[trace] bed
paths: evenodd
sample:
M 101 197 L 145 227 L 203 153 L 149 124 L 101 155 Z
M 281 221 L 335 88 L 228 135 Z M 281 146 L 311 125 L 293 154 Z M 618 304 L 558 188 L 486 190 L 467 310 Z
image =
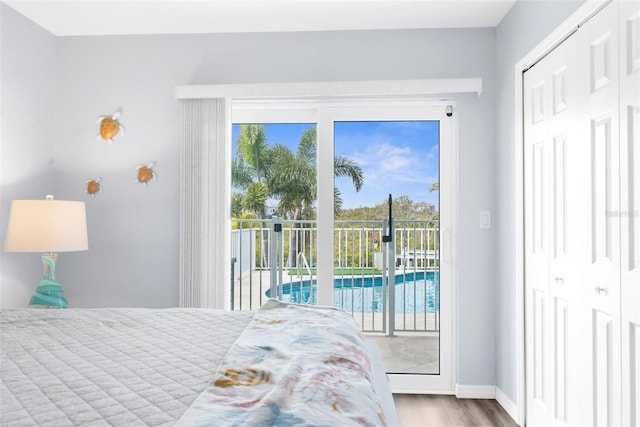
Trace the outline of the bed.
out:
M 0 312 L 0 425 L 5 426 L 108 426 L 271 426 L 351 426 L 397 426 L 398 422 L 386 379 L 374 347 L 364 342 L 353 319 L 338 309 L 295 305 L 269 300 L 256 312 L 233 312 L 205 309 L 75 309 L 63 310 L 5 309 Z

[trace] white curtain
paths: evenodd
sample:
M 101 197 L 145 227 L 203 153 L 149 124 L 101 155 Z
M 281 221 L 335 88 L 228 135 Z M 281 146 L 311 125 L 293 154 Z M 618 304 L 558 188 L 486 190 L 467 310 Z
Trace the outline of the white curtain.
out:
M 229 275 L 225 266 L 225 220 L 228 216 L 228 183 L 226 147 L 227 118 L 229 113 L 228 100 L 223 98 L 207 99 L 183 99 L 179 101 L 182 109 L 180 163 L 180 246 L 179 250 L 180 280 L 179 303 L 181 307 L 201 307 L 224 308 L 225 284 Z

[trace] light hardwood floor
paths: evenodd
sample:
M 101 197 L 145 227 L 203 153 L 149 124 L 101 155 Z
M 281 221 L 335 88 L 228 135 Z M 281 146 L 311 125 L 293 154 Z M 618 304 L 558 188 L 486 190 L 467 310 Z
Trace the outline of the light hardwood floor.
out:
M 462 427 L 466 426 L 475 427 L 487 426 L 494 427 L 516 427 L 517 425 L 496 400 L 486 399 L 458 399 L 454 396 L 444 395 L 417 395 L 393 394 L 394 400 L 402 427 L 445 427 L 449 426 Z

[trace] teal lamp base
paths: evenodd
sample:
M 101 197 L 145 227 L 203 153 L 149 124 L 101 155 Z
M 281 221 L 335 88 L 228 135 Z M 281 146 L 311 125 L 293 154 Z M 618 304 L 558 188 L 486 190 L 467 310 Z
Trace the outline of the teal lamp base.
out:
M 57 259 L 57 253 L 48 253 L 42 255 L 44 273 L 41 281 L 30 301 L 29 306 L 36 308 L 68 308 L 68 301 L 64 295 L 61 287 L 57 282 L 55 276 L 55 263 Z

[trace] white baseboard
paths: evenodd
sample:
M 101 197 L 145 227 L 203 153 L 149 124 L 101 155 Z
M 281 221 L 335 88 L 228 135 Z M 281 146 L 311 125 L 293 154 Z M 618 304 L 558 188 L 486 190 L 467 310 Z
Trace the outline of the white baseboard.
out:
M 485 399 L 496 399 L 496 385 L 465 385 L 455 384 L 455 394 L 457 398 Z
M 496 387 L 495 392 L 495 397 L 496 401 L 500 404 L 510 417 L 519 425 L 524 425 L 523 420 L 519 420 L 518 413 L 519 413 L 517 405 L 498 387 Z
M 519 418 L 518 413 L 519 413 L 517 405 L 498 387 L 494 385 L 467 385 L 455 384 L 455 394 L 457 398 L 484 399 L 495 399 L 503 408 L 507 413 L 517 424 L 522 426 L 523 422 Z

